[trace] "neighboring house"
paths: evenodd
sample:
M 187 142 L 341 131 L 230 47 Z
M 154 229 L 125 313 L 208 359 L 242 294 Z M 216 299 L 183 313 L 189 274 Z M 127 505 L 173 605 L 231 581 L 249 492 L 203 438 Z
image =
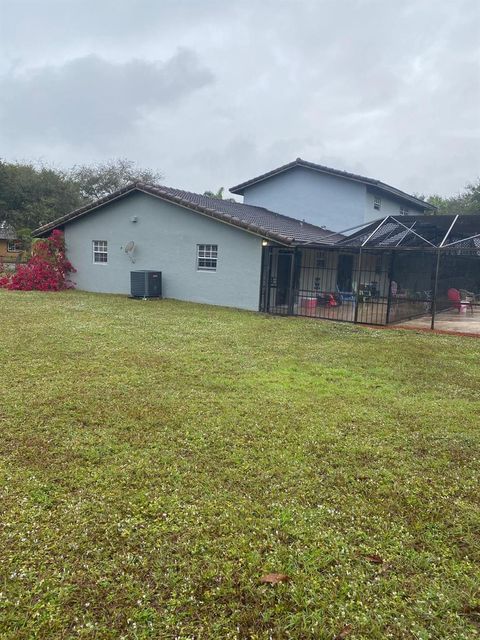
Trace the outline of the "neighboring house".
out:
M 332 241 L 341 237 L 327 230 L 260 207 L 231 202 L 162 186 L 134 183 L 94 203 L 70 213 L 38 229 L 34 235 L 45 236 L 57 227 L 64 230 L 68 257 L 77 271 L 73 278 L 78 288 L 91 291 L 130 294 L 130 271 L 135 270 L 157 270 L 162 272 L 164 297 L 255 310 L 259 309 L 263 255 L 265 246 L 288 247 L 314 242 Z M 135 248 L 131 256 L 124 251 L 133 241 Z M 283 262 L 279 269 L 290 268 L 290 263 Z M 287 274 L 282 272 L 283 283 Z
M 378 180 L 334 169 L 297 158 L 296 160 L 231 188 L 231 193 L 243 196 L 245 204 L 265 207 L 273 211 L 303 219 L 309 223 L 330 228 L 340 232 L 352 227 L 387 216 L 433 213 L 436 209 L 432 205 Z
M 15 230 L 5 222 L 0 222 L 0 262 L 10 263 L 11 262 L 19 262 L 22 258 L 23 248 L 23 244 L 17 237 Z

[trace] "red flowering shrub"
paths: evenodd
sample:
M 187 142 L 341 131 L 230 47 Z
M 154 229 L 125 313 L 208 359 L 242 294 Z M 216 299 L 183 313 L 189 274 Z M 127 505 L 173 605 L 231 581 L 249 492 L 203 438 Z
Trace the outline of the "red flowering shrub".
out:
M 57 291 L 74 287 L 73 283 L 69 279 L 69 274 L 76 271 L 70 262 L 66 259 L 65 250 L 64 234 L 60 231 L 54 230 L 49 238 L 36 241 L 32 248 L 32 255 L 27 264 L 19 266 L 15 274 L 0 277 L 0 286 L 12 290 L 26 290 Z

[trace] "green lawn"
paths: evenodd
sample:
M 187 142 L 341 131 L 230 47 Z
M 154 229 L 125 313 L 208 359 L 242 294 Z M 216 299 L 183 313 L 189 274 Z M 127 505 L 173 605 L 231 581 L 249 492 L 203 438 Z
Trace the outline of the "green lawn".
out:
M 89 638 L 94 639 L 332 639 L 340 634 L 349 640 L 470 639 L 480 636 L 480 445 L 480 343 L 477 339 L 372 329 L 305 319 L 289 319 L 172 301 L 133 301 L 123 297 L 72 292 L 53 294 L 0 291 L 0 510 L 0 640 Z M 286 573 L 291 580 L 273 586 L 259 581 L 268 572 Z

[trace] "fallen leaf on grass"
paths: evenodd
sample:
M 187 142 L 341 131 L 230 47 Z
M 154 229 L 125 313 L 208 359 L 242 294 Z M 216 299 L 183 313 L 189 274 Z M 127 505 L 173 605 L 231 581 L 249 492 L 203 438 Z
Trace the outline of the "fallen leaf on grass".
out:
M 384 562 L 383 557 L 382 559 L 379 555 L 373 554 L 371 555 L 366 555 L 365 558 L 370 562 L 374 564 L 383 564 Z
M 339 633 L 335 636 L 334 640 L 343 640 L 351 633 L 352 629 L 352 625 L 348 624 L 346 624 Z
M 280 573 L 270 573 L 266 574 L 260 578 L 260 583 L 271 584 L 275 584 L 289 581 L 290 577 L 288 575 Z

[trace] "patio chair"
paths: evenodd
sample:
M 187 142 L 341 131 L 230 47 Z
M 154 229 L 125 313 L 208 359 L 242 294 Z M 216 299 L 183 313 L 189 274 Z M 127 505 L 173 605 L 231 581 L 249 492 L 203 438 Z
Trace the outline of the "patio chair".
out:
M 463 289 L 459 289 L 460 294 L 462 298 L 462 300 L 470 301 L 474 304 L 477 300 L 477 295 L 474 293 L 470 291 Z
M 342 301 L 339 295 L 334 293 L 328 292 L 317 292 L 316 298 L 318 306 L 334 307 L 341 306 Z
M 452 306 L 460 312 L 462 311 L 462 308 L 467 308 L 469 307 L 473 315 L 473 303 L 471 298 L 463 298 L 459 289 L 453 288 L 448 288 L 447 294 L 449 301 L 452 302 Z
M 356 300 L 356 294 L 352 291 L 341 291 L 337 284 L 336 289 L 336 293 L 339 296 L 342 303 L 349 302 L 355 302 Z

